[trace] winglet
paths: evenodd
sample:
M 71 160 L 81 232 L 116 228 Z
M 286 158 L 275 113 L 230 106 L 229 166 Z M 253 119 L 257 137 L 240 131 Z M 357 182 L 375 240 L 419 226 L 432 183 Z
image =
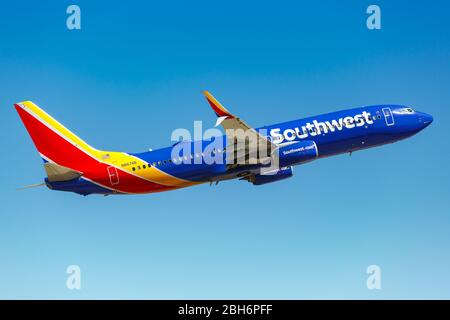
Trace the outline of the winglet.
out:
M 217 125 L 227 118 L 234 118 L 234 116 L 223 106 L 212 96 L 212 94 L 207 91 L 204 91 L 203 93 L 213 110 L 219 118 L 218 120 L 218 124 L 216 122 L 216 126 Z M 220 121 L 219 123 L 219 119 L 221 119 Z

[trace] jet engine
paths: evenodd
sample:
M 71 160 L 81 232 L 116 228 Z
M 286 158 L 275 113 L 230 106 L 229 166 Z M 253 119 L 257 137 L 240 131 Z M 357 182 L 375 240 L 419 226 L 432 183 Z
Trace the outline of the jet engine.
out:
M 249 182 L 253 183 L 253 185 L 261 185 L 281 180 L 292 177 L 293 175 L 293 171 L 292 167 L 285 167 L 277 170 L 269 171 L 264 173 L 258 174 L 251 176 L 248 178 Z
M 279 161 L 279 166 L 284 167 L 303 163 L 311 161 L 317 158 L 318 154 L 317 147 L 315 142 L 310 140 L 303 140 L 305 141 L 300 141 L 284 146 L 280 147 L 278 151 Z

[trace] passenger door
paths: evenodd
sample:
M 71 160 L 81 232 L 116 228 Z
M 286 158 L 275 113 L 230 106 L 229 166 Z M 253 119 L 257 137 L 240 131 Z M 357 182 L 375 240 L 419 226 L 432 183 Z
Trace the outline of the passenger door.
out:
M 385 118 L 386 124 L 387 126 L 391 126 L 395 124 L 393 114 L 390 108 L 383 108 L 382 110 Z
M 119 177 L 118 173 L 117 168 L 113 166 L 108 166 L 107 169 L 111 185 L 115 185 L 119 183 Z

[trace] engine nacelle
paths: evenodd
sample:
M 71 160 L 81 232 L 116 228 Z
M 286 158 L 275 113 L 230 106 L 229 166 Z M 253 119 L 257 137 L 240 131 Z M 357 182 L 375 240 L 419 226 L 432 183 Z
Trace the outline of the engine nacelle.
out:
M 317 158 L 318 156 L 317 146 L 315 142 L 310 140 L 304 140 L 306 141 L 301 141 L 285 146 L 281 147 L 278 151 L 279 159 L 279 163 L 280 167 L 283 167 L 292 165 L 299 164 L 311 161 Z
M 269 183 L 281 180 L 292 177 L 293 176 L 293 172 L 292 167 L 284 167 L 286 168 L 281 168 L 277 170 L 270 171 L 263 174 L 258 174 L 253 176 L 250 180 L 253 184 L 254 185 L 260 185 Z

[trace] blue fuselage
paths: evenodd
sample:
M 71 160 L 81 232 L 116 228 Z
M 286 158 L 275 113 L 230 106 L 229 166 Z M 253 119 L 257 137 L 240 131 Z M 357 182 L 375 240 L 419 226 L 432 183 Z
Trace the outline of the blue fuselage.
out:
M 379 105 L 350 109 L 262 127 L 257 129 L 261 134 L 266 136 L 279 146 L 304 141 L 313 142 L 317 148 L 317 158 L 326 157 L 395 142 L 411 136 L 428 126 L 433 120 L 431 115 L 413 110 L 409 107 L 397 105 Z M 214 181 L 239 177 L 241 172 L 250 172 L 258 169 L 258 166 L 243 166 L 232 169 L 225 163 L 212 163 L 187 161 L 183 163 L 182 155 L 177 163 L 172 162 L 175 147 L 180 147 L 178 145 L 147 152 L 134 154 L 151 164 L 158 166 L 169 174 L 183 179 L 197 181 Z M 194 160 L 196 155 L 195 149 L 205 151 L 203 156 L 206 157 L 209 152 L 205 152 L 212 141 L 203 140 L 194 142 L 188 141 L 181 142 L 190 152 Z M 222 145 L 226 145 L 226 136 L 222 136 Z M 287 163 L 287 165 L 295 165 L 300 163 Z

